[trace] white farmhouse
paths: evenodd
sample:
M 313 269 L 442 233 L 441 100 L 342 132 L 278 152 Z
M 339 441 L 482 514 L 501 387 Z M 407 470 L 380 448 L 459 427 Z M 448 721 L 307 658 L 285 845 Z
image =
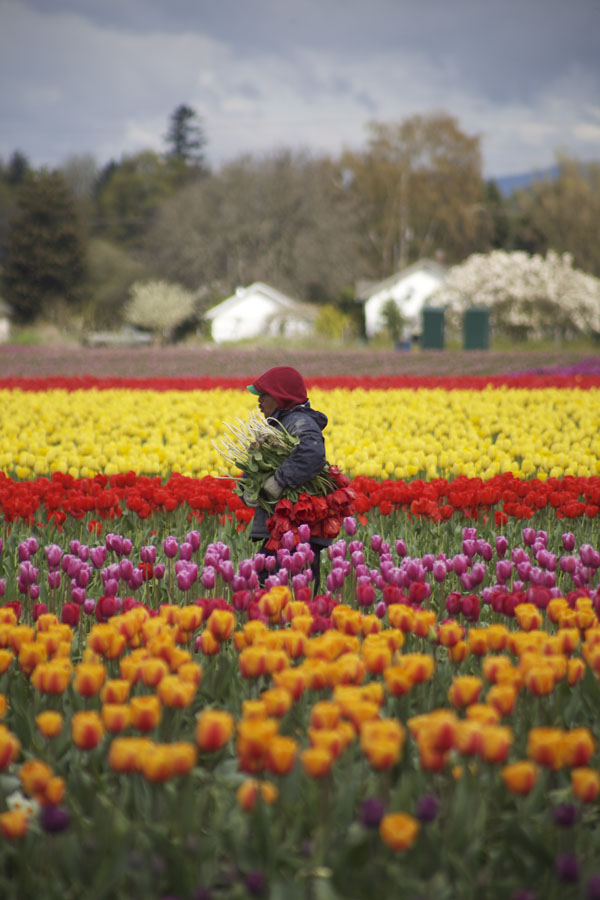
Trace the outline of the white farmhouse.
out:
M 0 297 L 0 343 L 5 343 L 9 341 L 11 329 L 11 311 L 9 306 L 3 302 Z
M 383 311 L 389 300 L 393 300 L 406 321 L 406 339 L 421 333 L 421 313 L 429 298 L 445 279 L 448 270 L 445 266 L 428 259 L 423 259 L 382 281 L 360 285 L 356 295 L 356 301 L 364 303 L 365 328 L 368 339 L 386 328 L 386 324 Z
M 311 334 L 318 308 L 308 304 L 300 303 L 262 282 L 256 282 L 247 287 L 239 287 L 234 294 L 206 312 L 205 319 L 210 323 L 213 340 L 217 343 L 237 341 L 259 337 L 299 337 Z

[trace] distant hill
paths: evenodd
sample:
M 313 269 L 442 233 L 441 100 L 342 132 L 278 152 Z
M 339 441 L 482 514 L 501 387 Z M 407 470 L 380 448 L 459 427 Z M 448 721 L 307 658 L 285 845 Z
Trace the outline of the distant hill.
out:
M 519 174 L 503 176 L 493 179 L 497 185 L 502 195 L 506 197 L 510 196 L 514 191 L 529 188 L 535 181 L 547 179 L 555 179 L 560 171 L 556 165 L 542 170 L 535 170 L 530 172 Z

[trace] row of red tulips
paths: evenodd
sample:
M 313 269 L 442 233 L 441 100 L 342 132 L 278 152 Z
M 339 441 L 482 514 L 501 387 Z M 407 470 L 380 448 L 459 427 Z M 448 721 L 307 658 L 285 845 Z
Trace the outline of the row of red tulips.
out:
M 168 512 L 183 508 L 193 517 L 201 519 L 206 515 L 227 515 L 235 518 L 242 528 L 252 518 L 254 511 L 246 507 L 234 491 L 235 479 L 210 477 L 194 478 L 175 473 L 164 483 L 160 477 L 141 476 L 129 472 L 111 476 L 99 474 L 91 478 L 74 478 L 68 474 L 59 473 L 29 481 L 15 481 L 0 472 L 0 513 L 5 521 L 62 525 L 68 517 L 83 519 L 87 514 L 102 520 L 119 518 L 127 508 L 143 520 L 155 512 Z M 351 482 L 357 514 L 362 515 L 375 509 L 385 516 L 397 510 L 408 511 L 413 517 L 439 521 L 446 520 L 459 513 L 475 518 L 493 512 L 498 526 L 512 518 L 522 520 L 531 518 L 537 510 L 546 509 L 558 518 L 595 518 L 600 510 L 600 476 L 535 479 L 525 480 L 504 472 L 487 481 L 460 476 L 452 480 L 379 481 L 361 476 Z

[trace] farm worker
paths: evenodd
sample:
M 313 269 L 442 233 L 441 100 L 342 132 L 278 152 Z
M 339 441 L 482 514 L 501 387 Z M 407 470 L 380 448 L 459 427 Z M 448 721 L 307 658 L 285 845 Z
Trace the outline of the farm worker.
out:
M 278 423 L 299 440 L 292 452 L 262 484 L 262 489 L 270 500 L 279 500 L 285 488 L 296 489 L 319 474 L 326 464 L 325 444 L 322 433 L 328 422 L 326 414 L 311 408 L 303 377 L 294 367 L 278 366 L 270 369 L 247 386 L 247 391 L 259 397 L 258 404 L 264 417 L 272 424 Z M 266 524 L 269 514 L 261 507 L 257 505 L 251 531 L 251 540 L 264 542 L 259 551 L 269 555 L 276 555 L 266 547 L 270 534 Z M 313 574 L 313 594 L 317 595 L 320 585 L 320 555 L 323 548 L 331 544 L 331 539 L 315 537 L 309 541 L 315 557 L 310 567 Z M 244 500 L 254 505 L 253 501 L 245 495 Z

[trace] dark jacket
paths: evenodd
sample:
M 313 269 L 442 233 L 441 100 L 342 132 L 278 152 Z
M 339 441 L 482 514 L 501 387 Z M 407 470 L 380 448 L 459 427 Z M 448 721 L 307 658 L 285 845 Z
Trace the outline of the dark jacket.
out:
M 277 421 L 291 434 L 299 438 L 299 442 L 292 452 L 274 472 L 275 479 L 283 487 L 296 488 L 315 477 L 323 468 L 326 463 L 325 446 L 322 432 L 328 421 L 326 414 L 310 408 L 310 402 L 306 402 L 288 409 L 277 409 L 269 421 Z M 269 537 L 269 532 L 266 524 L 269 514 L 261 507 L 256 507 L 250 537 L 254 540 L 261 540 Z M 314 539 L 314 542 L 326 546 L 330 544 L 330 539 Z

